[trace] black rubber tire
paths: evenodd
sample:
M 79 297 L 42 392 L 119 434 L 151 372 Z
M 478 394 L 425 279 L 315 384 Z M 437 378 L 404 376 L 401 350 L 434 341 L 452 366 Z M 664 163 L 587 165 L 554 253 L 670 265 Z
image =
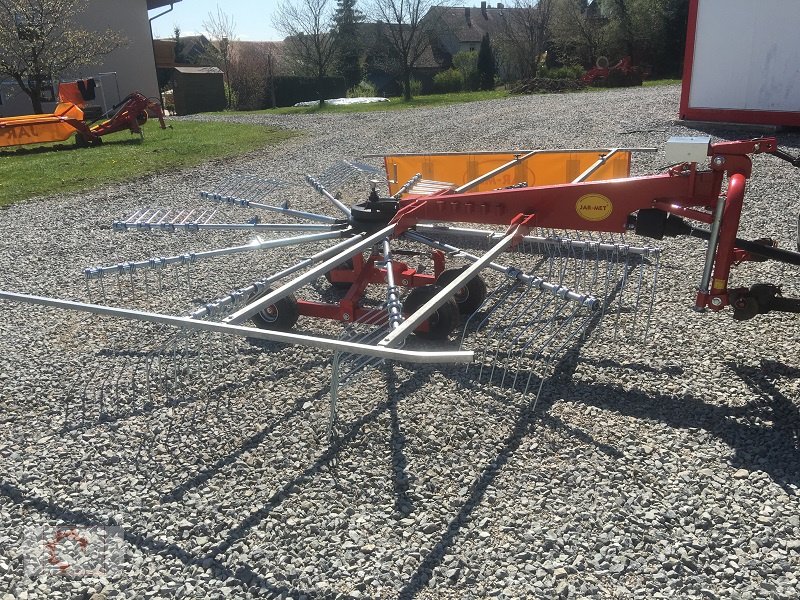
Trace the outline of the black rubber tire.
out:
M 286 331 L 291 330 L 297 322 L 299 314 L 297 300 L 293 293 L 279 300 L 274 304 L 253 315 L 251 319 L 256 326 L 263 329 Z M 273 291 L 268 289 L 253 299 L 253 301 Z
M 336 282 L 331 280 L 330 272 L 325 274 L 325 277 L 330 284 L 334 289 L 343 290 L 349 289 L 352 284 L 351 282 Z M 352 270 L 354 267 L 353 259 L 349 259 L 337 267 L 343 269 L 348 269 Z
M 465 315 L 471 314 L 478 310 L 483 303 L 487 295 L 487 287 L 483 278 L 478 275 L 472 279 L 463 287 L 459 289 L 453 297 L 458 307 L 460 314 Z M 445 287 L 464 271 L 464 267 L 444 270 L 437 280 L 437 285 L 441 287 Z
M 79 148 L 85 148 L 89 146 L 90 142 L 84 136 L 84 135 L 79 132 L 75 134 L 75 146 Z
M 427 332 L 415 331 L 416 336 L 432 340 L 442 340 L 447 339 L 450 333 L 458 326 L 460 318 L 458 306 L 453 298 L 449 298 L 446 302 L 435 311 L 428 319 L 429 328 Z M 409 315 L 417 310 L 441 290 L 439 285 L 428 285 L 412 289 L 403 304 L 404 312 Z

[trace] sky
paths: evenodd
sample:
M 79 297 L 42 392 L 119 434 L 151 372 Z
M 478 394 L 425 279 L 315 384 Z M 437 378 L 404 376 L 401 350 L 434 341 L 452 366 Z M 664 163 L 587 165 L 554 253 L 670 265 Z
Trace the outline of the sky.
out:
M 203 32 L 202 22 L 208 19 L 208 13 L 216 13 L 218 4 L 225 14 L 233 17 L 237 39 L 248 41 L 266 41 L 281 40 L 286 37 L 273 28 L 272 17 L 277 5 L 277 0 L 183 0 L 175 3 L 172 11 L 152 21 L 153 35 L 157 38 L 172 38 L 176 24 L 180 27 L 182 35 L 195 35 Z M 168 9 L 169 5 L 149 12 L 151 18 Z

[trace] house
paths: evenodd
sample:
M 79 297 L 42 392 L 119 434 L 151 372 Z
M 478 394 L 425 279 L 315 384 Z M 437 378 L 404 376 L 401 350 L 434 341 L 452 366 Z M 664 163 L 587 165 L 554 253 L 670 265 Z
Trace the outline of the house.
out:
M 97 84 L 95 102 L 106 111 L 132 91 L 138 91 L 149 97 L 159 97 L 159 91 L 148 11 L 170 6 L 182 0 L 90 0 L 86 10 L 76 16 L 76 21 L 79 26 L 88 30 L 101 32 L 109 29 L 117 31 L 128 40 L 126 44 L 102 58 L 98 64 L 83 69 L 68 76 L 72 80 L 93 77 Z M 27 96 L 12 82 L 1 82 L 0 87 L 0 114 L 10 116 L 31 113 L 31 103 Z M 57 97 L 57 80 L 50 95 L 51 101 L 42 103 L 44 111 L 51 111 L 55 108 Z
M 362 41 L 364 52 L 365 79 L 374 85 L 378 94 L 384 96 L 393 96 L 402 94 L 401 81 L 401 70 L 392 55 L 391 43 L 387 39 L 389 35 L 386 24 L 381 22 L 374 23 L 366 22 L 357 24 L 359 37 Z M 440 46 L 433 39 L 433 43 L 426 45 L 414 64 L 412 71 L 412 78 L 420 82 L 423 93 L 431 93 L 433 86 L 433 77 L 438 73 L 450 67 L 452 63 L 450 55 L 440 50 Z
M 468 7 L 436 6 L 431 8 L 422 20 L 431 23 L 430 27 L 435 33 L 437 44 L 452 57 L 459 52 L 466 51 L 478 51 L 484 34 L 489 34 L 490 39 L 499 39 L 508 25 L 507 17 L 514 11 L 521 9 L 507 8 L 501 3 L 497 3 L 494 7 L 489 5 L 484 0 L 479 7 Z
M 521 12 L 530 9 L 518 8 L 508 8 L 502 3 L 490 4 L 484 1 L 477 7 L 463 6 L 459 7 L 442 5 L 432 6 L 420 21 L 420 29 L 431 41 L 415 64 L 412 77 L 421 82 L 423 93 L 432 91 L 434 75 L 452 67 L 453 57 L 460 52 L 478 51 L 483 37 L 487 33 L 495 46 L 507 34 L 510 28 L 519 27 Z M 399 75 L 388 53 L 387 43 L 381 38 L 382 23 L 361 23 L 359 34 L 365 45 L 367 78 L 375 85 L 379 93 L 391 95 L 401 93 L 397 82 Z

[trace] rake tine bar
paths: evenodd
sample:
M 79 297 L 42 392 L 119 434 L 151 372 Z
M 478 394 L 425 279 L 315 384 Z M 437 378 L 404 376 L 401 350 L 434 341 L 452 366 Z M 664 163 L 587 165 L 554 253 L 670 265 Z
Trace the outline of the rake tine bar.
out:
M 295 245 L 310 242 L 341 238 L 347 231 L 334 231 L 290 238 L 264 241 L 257 239 L 247 245 L 229 247 L 166 257 L 156 257 L 140 261 L 125 262 L 110 266 L 89 268 L 85 269 L 84 273 L 87 279 L 98 279 L 108 274 L 124 274 L 133 273 L 140 269 L 162 269 L 166 266 L 174 264 L 189 265 L 199 260 L 240 253 L 279 247 Z
M 326 223 L 340 223 L 342 220 L 326 215 L 290 209 L 285 206 L 275 206 L 232 196 L 223 196 L 206 192 L 201 192 L 201 197 L 205 199 L 234 206 L 248 208 L 254 208 L 276 212 L 289 216 Z

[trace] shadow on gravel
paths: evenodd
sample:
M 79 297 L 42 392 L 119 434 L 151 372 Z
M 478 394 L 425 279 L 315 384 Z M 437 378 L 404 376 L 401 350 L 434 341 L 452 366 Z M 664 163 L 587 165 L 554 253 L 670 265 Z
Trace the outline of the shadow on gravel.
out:
M 800 486 L 800 445 L 797 440 L 800 429 L 800 411 L 798 405 L 778 392 L 769 378 L 769 371 L 755 371 L 761 376 L 754 381 L 767 400 L 756 407 L 737 408 L 714 406 L 698 398 L 651 395 L 633 390 L 627 391 L 609 385 L 576 384 L 571 381 L 572 373 L 568 368 L 571 357 L 562 362 L 565 369 L 561 372 L 559 394 L 581 399 L 587 404 L 636 418 L 657 420 L 676 428 L 701 428 L 721 439 L 737 451 L 734 466 L 764 471 L 789 494 L 796 494 L 789 486 Z M 608 444 L 599 443 L 586 433 L 565 423 L 560 418 L 547 414 L 554 402 L 546 386 L 536 408 L 529 402 L 517 414 L 511 431 L 494 459 L 486 465 L 471 487 L 469 496 L 448 525 L 442 537 L 424 559 L 400 593 L 399 598 L 411 599 L 427 585 L 435 568 L 440 564 L 489 487 L 536 424 L 564 430 L 612 457 L 623 458 L 623 453 Z M 776 426 L 739 421 L 736 417 L 751 418 L 753 414 L 765 410 L 773 415 Z M 781 366 L 789 376 L 800 377 L 800 371 Z
M 388 399 L 376 405 L 374 409 L 340 428 L 344 433 L 335 438 L 320 456 L 293 479 L 287 482 L 257 509 L 230 530 L 226 538 L 202 556 L 188 552 L 176 544 L 159 539 L 133 527 L 123 527 L 124 540 L 144 552 L 173 557 L 187 566 L 199 567 L 211 573 L 221 581 L 236 580 L 242 589 L 262 588 L 275 596 L 294 597 L 302 595 L 309 599 L 330 597 L 330 593 L 320 593 L 271 584 L 244 562 L 234 567 L 226 566 L 224 555 L 236 542 L 244 537 L 286 499 L 295 494 L 325 468 L 334 471 L 336 458 L 345 447 L 356 439 L 364 426 L 380 417 L 384 411 L 390 410 L 392 425 L 393 464 L 395 485 L 398 495 L 397 505 L 407 505 L 408 479 L 405 473 L 406 462 L 402 450 L 404 443 L 397 414 L 397 399 L 425 382 L 417 378 L 399 384 L 395 374 L 388 374 Z M 117 525 L 112 519 L 81 510 L 74 510 L 43 498 L 8 482 L 0 482 L 0 494 L 18 505 L 34 510 L 51 519 L 75 525 L 94 527 Z M 239 455 L 257 446 L 278 422 L 251 437 L 236 451 L 222 458 L 208 470 L 176 487 L 165 495 L 166 500 L 179 499 L 191 488 L 201 485 L 226 465 L 236 460 Z M 324 395 L 325 389 L 317 394 Z M 430 377 L 431 371 L 423 379 Z
M 449 523 L 442 537 L 423 560 L 399 594 L 400 599 L 412 599 L 429 583 L 434 569 L 439 566 L 489 487 L 537 422 L 544 426 L 562 430 L 614 458 L 624 458 L 624 454 L 612 446 L 597 441 L 584 431 L 567 424 L 549 412 L 557 396 L 551 392 L 556 388 L 559 395 L 579 399 L 586 404 L 640 419 L 658 420 L 674 428 L 701 428 L 721 439 L 736 451 L 734 466 L 764 471 L 790 495 L 797 493 L 789 486 L 800 487 L 800 404 L 784 396 L 774 384 L 775 376 L 800 378 L 800 370 L 777 363 L 765 361 L 759 370 L 730 365 L 731 369 L 744 379 L 763 398 L 762 402 L 740 408 L 712 405 L 699 398 L 648 394 L 634 390 L 627 391 L 610 385 L 575 382 L 574 377 L 582 348 L 600 321 L 599 316 L 588 326 L 586 335 L 577 341 L 555 366 L 553 378 L 545 382 L 539 402 L 528 402 L 517 412 L 512 429 L 494 459 L 487 464 L 472 485 L 467 499 Z M 598 365 L 680 375 L 680 366 L 657 369 L 644 365 L 624 365 L 610 359 Z M 473 384 L 462 379 L 460 373 L 452 375 L 453 383 L 470 388 Z M 524 372 L 513 392 L 524 394 L 526 377 Z M 493 393 L 484 385 L 481 390 L 505 401 L 506 397 L 501 391 Z
M 407 461 L 404 451 L 406 443 L 406 439 L 401 429 L 398 411 L 398 399 L 402 397 L 403 385 L 399 381 L 392 365 L 385 362 L 384 369 L 387 385 L 387 405 L 390 416 L 390 450 L 392 458 L 392 481 L 395 498 L 395 512 L 399 515 L 404 517 L 410 515 L 414 510 L 414 503 L 409 491 L 409 478 L 406 471 Z
M 300 397 L 289 410 L 281 415 L 255 434 L 246 439 L 237 449 L 221 457 L 207 468 L 202 470 L 187 480 L 179 484 L 162 495 L 161 502 L 181 501 L 186 493 L 202 486 L 219 474 L 224 469 L 235 463 L 243 455 L 259 446 L 277 427 L 303 412 L 303 406 L 309 399 L 305 397 Z M 327 395 L 327 389 L 321 389 L 309 400 L 316 403 Z
M 176 544 L 156 538 L 131 527 L 124 527 L 121 532 L 126 542 L 144 552 L 175 558 L 186 566 L 198 567 L 210 572 L 220 581 L 236 580 L 244 589 L 261 588 L 280 597 L 295 597 L 299 592 L 291 587 L 273 585 L 252 571 L 248 565 L 240 565 L 236 568 L 229 567 L 219 560 L 199 557 L 185 550 Z M 108 518 L 99 516 L 82 510 L 74 510 L 58 504 L 51 499 L 47 500 L 7 482 L 0 482 L 0 495 L 21 506 L 34 510 L 52 520 L 85 527 L 104 527 L 117 524 Z M 302 592 L 308 599 L 321 597 L 313 592 Z

